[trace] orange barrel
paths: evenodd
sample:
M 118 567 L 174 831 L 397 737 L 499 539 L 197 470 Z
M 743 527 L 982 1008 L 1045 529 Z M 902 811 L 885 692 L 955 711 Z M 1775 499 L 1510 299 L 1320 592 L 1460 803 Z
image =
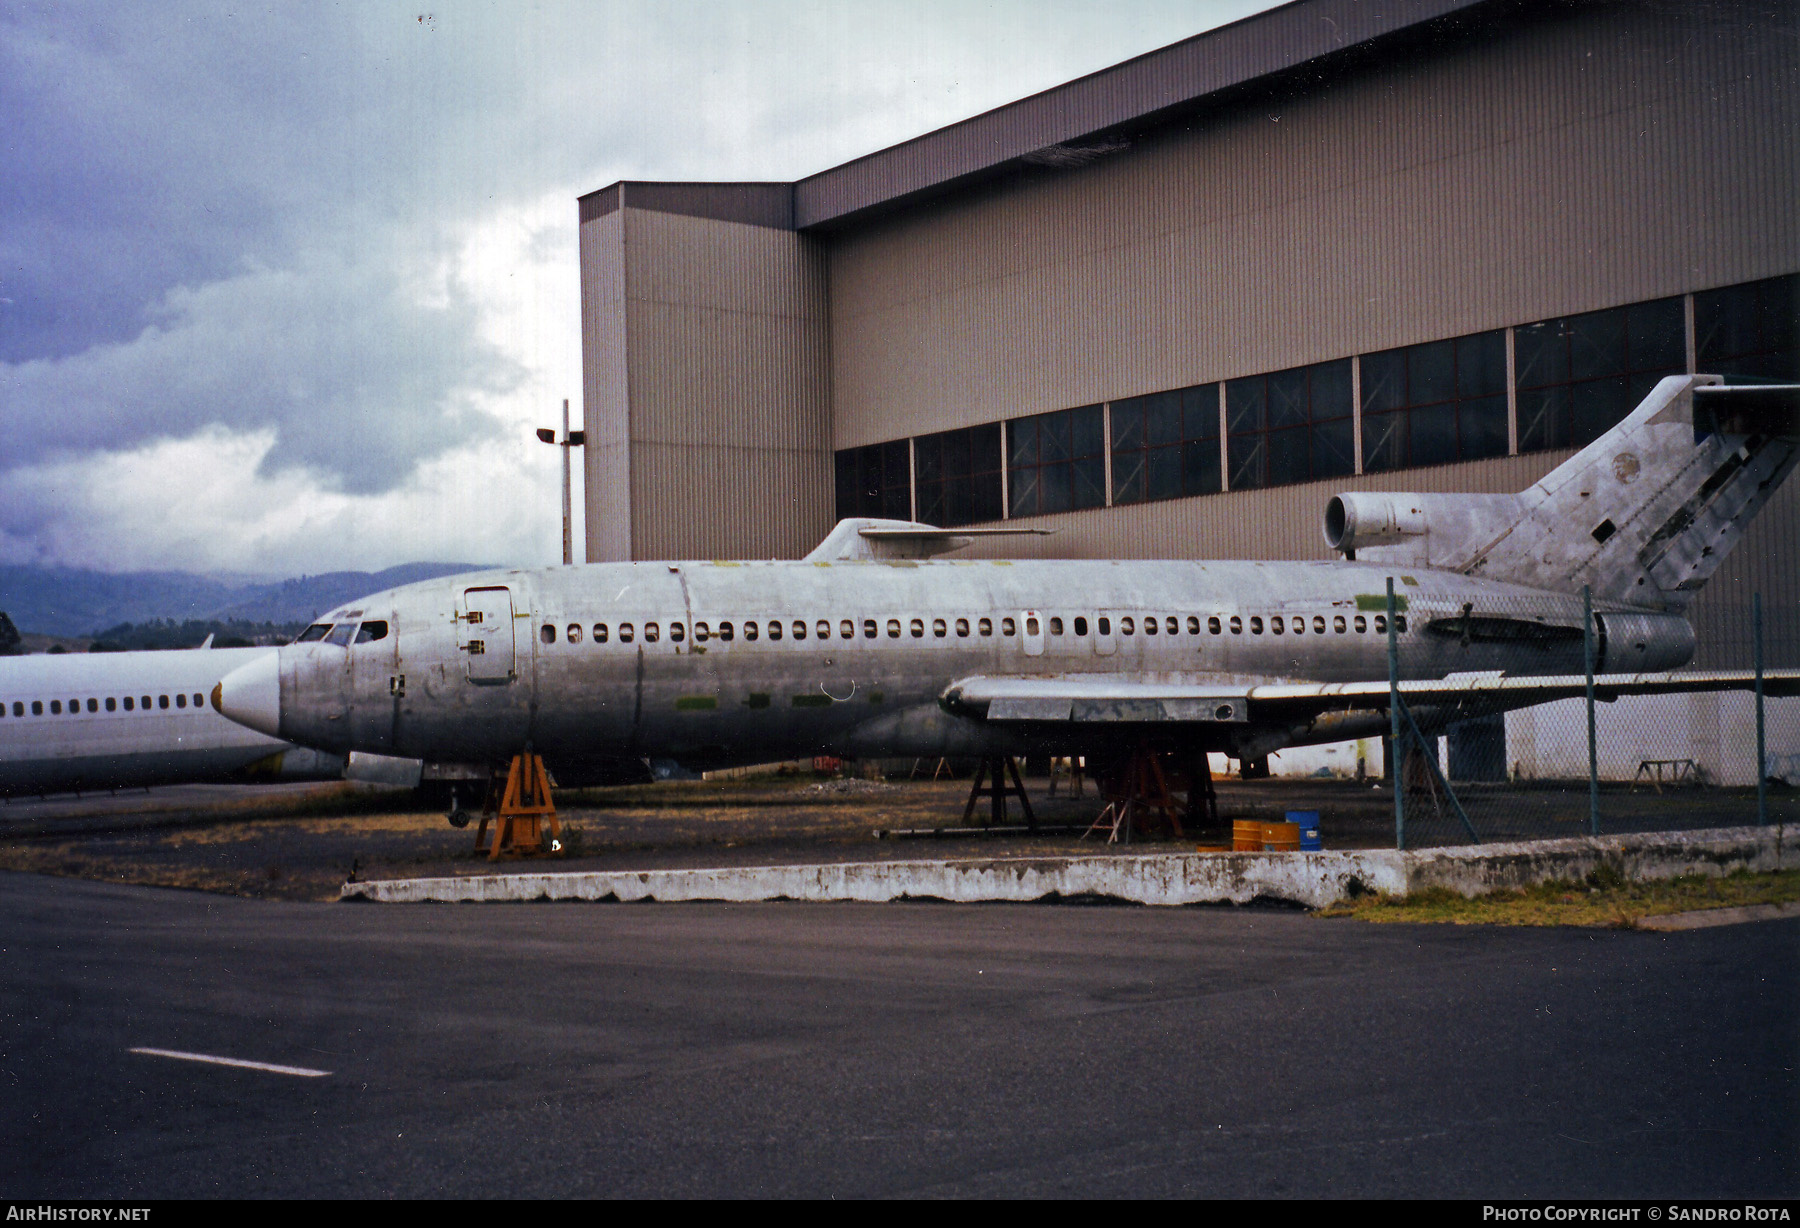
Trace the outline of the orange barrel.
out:
M 1264 823 L 1261 830 L 1262 844 L 1265 851 L 1298 851 L 1300 846 L 1300 827 L 1298 823 L 1283 822 L 1281 823 Z
M 1261 851 L 1264 846 L 1264 824 L 1256 820 L 1236 820 L 1233 824 L 1233 842 L 1232 847 L 1234 851 Z

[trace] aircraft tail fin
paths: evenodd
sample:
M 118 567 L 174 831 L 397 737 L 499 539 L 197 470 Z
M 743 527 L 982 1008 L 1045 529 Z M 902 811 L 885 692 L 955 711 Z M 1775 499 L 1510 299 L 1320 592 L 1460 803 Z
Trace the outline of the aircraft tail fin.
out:
M 1339 495 L 1327 510 L 1326 535 L 1332 546 L 1368 559 L 1418 563 L 1504 581 L 1564 591 L 1590 585 L 1598 598 L 1670 610 L 1683 610 L 1741 538 L 1746 527 L 1800 461 L 1800 385 L 1727 385 L 1716 375 L 1665 377 L 1629 416 L 1530 488 L 1516 495 Z

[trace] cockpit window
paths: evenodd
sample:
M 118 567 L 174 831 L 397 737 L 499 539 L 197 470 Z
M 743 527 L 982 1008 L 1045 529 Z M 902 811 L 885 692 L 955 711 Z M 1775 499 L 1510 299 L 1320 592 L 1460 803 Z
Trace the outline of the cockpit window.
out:
M 323 639 L 332 629 L 329 623 L 312 624 L 296 638 L 296 643 L 311 642 Z
M 358 644 L 376 641 L 383 639 L 388 635 L 388 623 L 384 620 L 370 620 L 362 623 L 357 632 L 354 642 Z
M 346 646 L 350 643 L 356 624 L 352 623 L 343 623 L 333 628 L 325 638 L 325 642 L 337 646 Z

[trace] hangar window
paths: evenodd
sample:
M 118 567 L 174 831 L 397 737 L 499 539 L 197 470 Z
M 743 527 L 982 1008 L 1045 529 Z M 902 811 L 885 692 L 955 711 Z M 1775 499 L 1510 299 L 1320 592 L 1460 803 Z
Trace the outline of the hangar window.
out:
M 117 711 L 117 703 L 116 699 L 112 697 L 108 697 L 105 701 L 105 710 L 109 712 L 113 712 Z M 1 704 L 0 708 L 4 708 Z
M 1073 621 L 1074 634 L 1079 637 L 1088 635 L 1088 626 L 1087 619 L 1083 616 L 1077 616 Z
M 1707 372 L 1791 381 L 1800 379 L 1800 273 L 1699 293 L 1694 296 L 1698 370 Z
M 767 626 L 767 638 L 772 641 L 778 641 L 782 639 L 783 635 L 783 631 L 782 624 L 777 620 L 770 620 Z
M 1008 477 L 1012 517 L 1037 515 L 1105 505 L 1103 410 L 1097 405 L 1012 420 L 1007 423 Z
M 958 618 L 956 621 L 956 633 L 958 637 L 965 638 L 969 636 L 971 630 L 968 618 Z
M 935 638 L 945 638 L 948 632 L 947 621 L 941 618 L 933 619 L 932 630 Z
M 607 624 L 603 623 L 595 623 L 592 629 L 592 639 L 594 643 L 599 644 L 607 643 L 609 638 L 609 630 Z
M 978 619 L 978 631 L 980 636 L 985 637 L 990 637 L 993 633 L 993 625 L 991 619 L 985 617 Z
M 685 641 L 685 627 L 683 623 L 679 622 L 670 623 L 669 634 L 671 642 L 679 643 Z
M 1001 634 L 1006 637 L 1013 637 L 1016 633 L 1016 627 L 1015 620 L 1010 617 L 1003 617 L 1001 621 Z
M 887 622 L 886 630 L 889 638 L 899 638 L 901 634 L 901 625 L 898 619 L 890 619 Z
M 745 641 L 755 641 L 759 638 L 760 632 L 760 627 L 758 623 L 753 620 L 747 620 L 743 628 Z
M 1219 392 L 1217 382 L 1117 401 L 1111 404 L 1112 497 L 1115 504 L 1215 493 L 1221 490 L 1219 436 Z
M 694 642 L 699 643 L 705 643 L 710 637 L 711 631 L 709 623 L 705 621 L 697 621 L 694 625 Z
M 922 638 L 924 634 L 924 625 L 921 619 L 915 618 L 910 620 L 910 633 L 913 638 Z
M 1001 443 L 1001 426 L 997 423 L 918 437 L 913 442 L 918 520 L 938 526 L 955 526 L 1003 518 Z
M 1351 369 L 1349 359 L 1342 359 L 1226 382 L 1229 488 L 1234 490 L 1270 487 L 1348 475 L 1354 472 Z
M 721 641 L 729 642 L 733 640 L 734 636 L 734 627 L 732 622 L 728 621 L 724 621 L 719 624 L 718 635 Z
M 847 619 L 840 620 L 839 631 L 840 638 L 848 640 L 855 638 L 855 624 L 853 620 Z
M 862 516 L 901 519 L 911 519 L 911 467 L 908 441 L 904 439 L 836 452 L 835 459 L 837 518 Z
M 873 619 L 865 619 L 863 623 L 863 632 L 864 638 L 876 638 L 877 634 L 877 620 Z
M 627 622 L 619 624 L 618 633 L 618 638 L 620 643 L 632 643 L 635 633 L 634 624 Z
M 331 623 L 317 623 L 306 628 L 296 639 L 296 643 L 314 642 L 323 639 L 331 630 Z
M 382 640 L 387 636 L 389 628 L 386 620 L 370 620 L 362 623 L 357 631 L 354 642 L 358 644 Z M 573 640 L 579 640 L 579 628 L 571 626 Z
M 1686 371 L 1685 321 L 1682 299 L 1678 296 L 1531 324 L 1514 330 L 1519 452 L 1585 446 L 1623 419 L 1662 377 Z
M 543 624 L 540 629 L 540 636 L 541 642 L 547 645 L 555 643 L 557 638 L 555 626 L 549 624 Z
M 660 641 L 660 625 L 656 622 L 648 622 L 644 625 L 643 632 L 643 638 L 645 642 L 651 643 Z
M 581 642 L 583 637 L 583 629 L 580 624 L 572 623 L 565 628 L 565 635 L 568 643 L 577 644 Z M 361 642 L 361 636 L 359 632 L 359 642 Z M 385 634 L 385 626 L 382 633 Z M 365 628 L 369 625 L 365 623 Z
M 1508 441 L 1504 331 L 1497 330 L 1464 337 L 1416 345 L 1362 356 L 1363 467 L 1367 473 L 1507 455 Z

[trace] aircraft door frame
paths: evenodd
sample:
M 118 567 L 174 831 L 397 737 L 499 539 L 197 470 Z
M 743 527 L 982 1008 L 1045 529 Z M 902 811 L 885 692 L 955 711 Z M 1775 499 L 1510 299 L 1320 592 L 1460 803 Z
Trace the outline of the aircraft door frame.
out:
M 477 685 L 505 685 L 517 679 L 514 592 L 507 585 L 471 587 L 462 591 L 456 601 L 457 649 L 465 654 L 468 681 Z
M 1115 654 L 1117 650 L 1116 626 L 1119 612 L 1112 610 L 1100 610 L 1095 613 L 1093 642 L 1095 655 L 1110 656 Z
M 1045 645 L 1045 632 L 1044 617 L 1039 610 L 1025 610 L 1020 613 L 1020 638 L 1025 656 L 1037 657 L 1044 655 Z M 1031 629 L 1036 627 L 1035 634 Z

